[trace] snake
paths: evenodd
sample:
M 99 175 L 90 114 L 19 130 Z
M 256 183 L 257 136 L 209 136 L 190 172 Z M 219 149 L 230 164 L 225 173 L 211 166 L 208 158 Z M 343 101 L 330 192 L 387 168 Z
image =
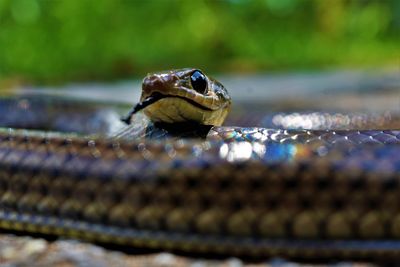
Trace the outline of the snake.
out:
M 254 127 L 222 126 L 232 106 L 232 100 L 224 86 L 198 69 L 189 68 L 149 74 L 143 79 L 141 100 L 121 119 L 121 109 L 108 108 L 107 103 L 31 94 L 2 94 L 0 110 L 0 227 L 2 231 L 32 235 L 63 237 L 126 248 L 170 251 L 198 256 L 231 256 L 254 259 L 277 257 L 305 260 L 383 260 L 400 258 L 400 121 L 396 114 L 368 115 L 340 115 L 320 112 L 304 114 L 278 114 L 273 121 L 278 127 Z M 307 127 L 309 120 L 323 123 L 315 128 Z

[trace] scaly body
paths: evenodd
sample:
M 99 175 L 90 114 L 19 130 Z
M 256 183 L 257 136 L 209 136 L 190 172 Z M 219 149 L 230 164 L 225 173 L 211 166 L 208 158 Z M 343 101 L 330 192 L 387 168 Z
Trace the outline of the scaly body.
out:
M 107 137 L 103 134 L 90 137 L 66 134 L 4 129 L 0 131 L 0 228 L 8 230 L 70 237 L 103 243 L 108 243 L 139 248 L 152 248 L 202 254 L 217 254 L 261 258 L 269 256 L 278 256 L 307 259 L 338 258 L 346 259 L 400 257 L 400 186 L 399 182 L 400 148 L 400 130 L 345 130 L 341 131 L 287 130 L 256 128 L 212 127 L 206 140 L 130 140 Z

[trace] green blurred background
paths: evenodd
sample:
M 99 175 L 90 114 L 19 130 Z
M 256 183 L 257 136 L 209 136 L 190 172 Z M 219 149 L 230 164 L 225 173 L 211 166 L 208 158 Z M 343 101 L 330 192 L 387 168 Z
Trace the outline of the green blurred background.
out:
M 74 81 L 106 81 L 137 78 L 148 72 L 164 69 L 195 66 L 214 73 L 241 73 L 322 69 L 331 68 L 357 68 L 398 66 L 400 61 L 400 0 L 319 0 L 285 0 L 175 1 L 161 0 L 155 1 L 101 0 L 0 0 L 0 88 L 15 82 L 29 84 L 57 84 Z

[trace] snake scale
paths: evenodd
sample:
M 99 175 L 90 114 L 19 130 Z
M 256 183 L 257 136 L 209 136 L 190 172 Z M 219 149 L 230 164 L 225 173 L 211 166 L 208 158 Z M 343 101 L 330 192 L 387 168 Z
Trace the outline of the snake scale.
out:
M 221 84 L 195 69 L 185 69 L 151 75 L 145 78 L 141 100 L 123 121 L 130 125 L 125 125 L 116 118 L 110 119 L 106 110 L 100 105 L 72 100 L 30 96 L 5 96 L 1 99 L 2 125 L 0 132 L 0 228 L 7 231 L 65 237 L 126 247 L 165 250 L 198 255 L 216 255 L 252 258 L 283 257 L 306 260 L 334 259 L 377 259 L 400 258 L 400 137 L 399 118 L 394 114 L 371 117 L 336 117 L 326 113 L 314 114 L 321 121 L 329 122 L 332 129 L 280 129 L 253 127 L 248 128 L 221 126 L 230 108 L 230 97 Z M 138 124 L 138 118 L 150 118 L 146 127 Z M 196 131 L 206 125 L 205 136 L 199 138 Z M 291 114 L 292 121 L 302 121 L 307 117 Z M 110 135 L 107 131 L 119 124 L 120 130 Z M 283 122 L 287 116 L 280 115 L 275 123 Z M 172 131 L 165 125 L 179 125 Z M 181 130 L 186 130 L 188 134 L 181 135 Z M 173 135 L 162 139 L 166 133 Z

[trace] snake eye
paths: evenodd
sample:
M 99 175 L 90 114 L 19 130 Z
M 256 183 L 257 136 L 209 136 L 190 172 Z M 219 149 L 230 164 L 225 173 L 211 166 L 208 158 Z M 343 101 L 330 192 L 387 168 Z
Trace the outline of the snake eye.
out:
M 206 92 L 207 88 L 207 81 L 205 75 L 198 70 L 194 71 L 190 78 L 191 80 L 191 84 L 193 88 L 193 89 L 202 94 L 203 94 Z

